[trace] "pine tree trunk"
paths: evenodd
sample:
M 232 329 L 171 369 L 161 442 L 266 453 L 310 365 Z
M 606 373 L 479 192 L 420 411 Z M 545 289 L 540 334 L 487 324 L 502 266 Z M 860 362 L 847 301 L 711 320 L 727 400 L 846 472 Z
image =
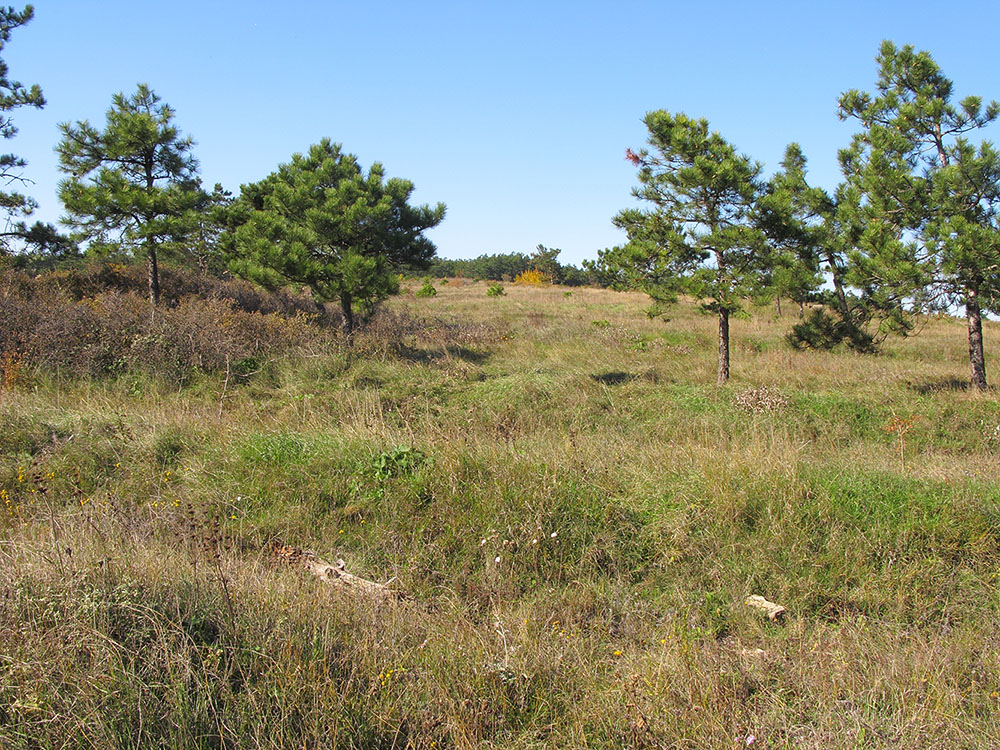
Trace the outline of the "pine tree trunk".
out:
M 832 255 L 827 255 L 827 262 L 830 268 L 839 310 L 844 321 L 853 325 L 853 322 L 838 268 Z
M 355 320 L 353 312 L 353 300 L 351 295 L 346 292 L 341 292 L 340 297 L 343 319 L 342 330 L 349 343 L 353 341 L 353 335 L 355 328 Z
M 719 310 L 719 334 L 718 357 L 718 376 L 717 383 L 721 385 L 727 382 L 730 374 L 729 320 L 729 312 L 726 310 Z
M 160 297 L 160 288 L 158 274 L 158 265 L 156 251 L 153 246 L 147 246 L 147 273 L 149 296 L 151 303 L 154 307 L 158 305 Z
M 966 307 L 968 327 L 969 350 L 972 382 L 977 389 L 985 390 L 987 385 L 982 330 L 981 314 L 978 299 L 978 289 L 970 288 L 966 290 Z
M 156 249 L 152 241 L 147 240 L 146 248 L 147 252 L 147 270 L 149 297 L 154 308 L 158 305 L 160 297 L 160 290 Z M 153 154 L 150 150 L 145 157 L 146 190 L 148 194 L 152 194 L 154 186 L 153 167 Z M 151 218 L 147 217 L 146 221 L 147 226 Z
M 803 320 L 805 316 L 804 311 L 804 302 L 801 301 L 797 304 L 799 304 L 799 316 L 798 316 L 800 320 Z
M 781 305 L 781 299 L 778 295 L 775 300 L 776 302 L 776 314 L 779 320 L 782 314 Z

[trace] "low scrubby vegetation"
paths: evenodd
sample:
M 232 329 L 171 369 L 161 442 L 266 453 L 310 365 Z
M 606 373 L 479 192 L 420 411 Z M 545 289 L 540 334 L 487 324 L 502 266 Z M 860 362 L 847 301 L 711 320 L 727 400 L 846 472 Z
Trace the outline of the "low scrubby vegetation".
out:
M 55 272 L 33 278 L 12 269 L 0 272 L 0 349 L 4 354 L 4 376 L 9 380 L 23 379 L 32 368 L 48 373 L 63 372 L 76 376 L 111 376 L 133 371 L 184 379 L 195 372 L 218 372 L 233 368 L 251 369 L 270 357 L 301 347 L 322 347 L 324 331 L 312 323 L 326 314 L 309 301 L 282 294 L 266 294 L 243 282 L 223 282 L 189 272 L 177 271 L 165 273 L 169 294 L 154 312 L 144 294 L 145 282 L 141 268 L 103 264 L 80 270 Z
M 13 748 L 88 747 L 982 747 L 1000 743 L 1000 401 L 968 387 L 959 319 L 927 319 L 920 339 L 888 341 L 884 355 L 794 350 L 783 339 L 796 315 L 733 321 L 733 382 L 715 387 L 715 321 L 682 302 L 667 322 L 647 318 L 643 295 L 518 284 L 487 300 L 488 283 L 456 279 L 425 298 L 413 290 L 382 308 L 350 343 L 309 302 L 224 284 L 206 291 L 178 278 L 162 285 L 174 295 L 151 316 L 139 271 L 106 269 L 33 279 L 6 272 L 0 294 L 4 373 L 0 438 L 0 745 Z M 272 554 L 275 544 L 297 545 L 404 594 L 399 601 L 375 602 L 340 592 Z M 773 623 L 743 602 L 756 593 L 787 607 L 785 619 Z M 139 289 L 83 281 L 99 274 L 136 279 Z M 984 332 L 995 350 L 1000 331 L 989 323 Z

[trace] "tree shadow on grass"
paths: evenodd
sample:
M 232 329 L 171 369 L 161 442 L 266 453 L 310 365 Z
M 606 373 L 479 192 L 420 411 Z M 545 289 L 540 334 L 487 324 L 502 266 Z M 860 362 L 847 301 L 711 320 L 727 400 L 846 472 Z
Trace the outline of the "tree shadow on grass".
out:
M 927 395 L 939 392 L 951 392 L 966 391 L 972 388 L 971 382 L 960 378 L 951 377 L 949 378 L 941 378 L 917 382 L 908 382 L 906 387 L 922 395 Z
M 455 346 L 424 348 L 410 346 L 403 344 L 397 347 L 395 354 L 399 359 L 417 363 L 430 363 L 455 358 L 472 364 L 483 365 L 489 358 L 490 354 L 462 346 Z
M 638 376 L 634 374 L 620 371 L 613 371 L 600 374 L 593 374 L 589 377 L 595 381 L 607 386 L 621 385 L 628 382 L 635 380 Z

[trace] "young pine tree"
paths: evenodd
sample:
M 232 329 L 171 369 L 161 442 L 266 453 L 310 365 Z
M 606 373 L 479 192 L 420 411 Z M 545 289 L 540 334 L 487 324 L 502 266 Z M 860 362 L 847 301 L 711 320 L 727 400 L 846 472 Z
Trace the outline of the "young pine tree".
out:
M 855 298 L 849 299 L 846 289 L 849 267 L 848 252 L 857 234 L 838 212 L 838 201 L 821 188 L 809 185 L 806 176 L 807 161 L 798 144 L 793 143 L 788 146 L 780 168 L 769 181 L 758 205 L 759 221 L 773 247 L 772 270 L 774 291 L 800 303 L 809 299 L 822 299 L 833 312 L 833 317 L 824 309 L 816 310 L 794 327 L 788 339 L 796 347 L 831 348 L 844 341 L 855 351 L 872 352 L 875 348 L 873 338 L 862 328 L 869 315 L 868 309 Z M 821 288 L 825 280 L 829 280 L 833 289 L 823 293 Z
M 647 113 L 644 120 L 649 132 L 649 150 L 627 151 L 627 158 L 639 168 L 639 185 L 632 194 L 650 207 L 622 210 L 613 221 L 627 232 L 629 241 L 626 246 L 602 253 L 598 262 L 605 275 L 646 291 L 657 303 L 673 302 L 679 292 L 689 294 L 701 301 L 703 309 L 718 316 L 718 383 L 726 383 L 730 374 L 730 316 L 743 310 L 744 299 L 762 292 L 768 281 L 769 252 L 765 238 L 755 219 L 755 206 L 761 190 L 760 165 L 739 153 L 716 132 L 710 132 L 707 121 L 661 110 Z
M 185 238 L 196 225 L 196 209 L 203 198 L 197 175 L 198 163 L 192 154 L 193 140 L 182 136 L 173 124 L 174 112 L 145 84 L 140 84 L 133 95 L 115 94 L 102 131 L 85 121 L 61 124 L 62 138 L 57 148 L 61 170 L 69 176 L 59 183 L 59 196 L 67 211 L 63 221 L 81 237 L 95 242 L 116 244 L 124 250 L 144 254 L 146 258 L 150 302 L 156 306 L 160 296 L 158 253 Z
M 12 190 L 2 190 L 0 194 L 0 209 L 6 216 L 5 224 L 0 230 L 0 253 L 9 254 L 16 252 L 22 245 L 58 250 L 69 246 L 64 237 L 60 237 L 53 226 L 36 222 L 30 229 L 25 221 L 38 206 L 33 198 Z M 21 107 L 42 108 L 46 102 L 38 84 L 26 86 L 10 78 L 7 64 L 0 58 L 0 138 L 13 139 L 18 131 L 10 112 Z M 33 18 L 34 12 L 30 4 L 19 12 L 12 7 L 0 8 L 0 52 L 4 49 L 14 30 L 26 24 Z M 0 154 L 0 181 L 5 185 L 28 182 L 22 171 L 27 164 L 23 158 L 13 153 Z
M 230 266 L 234 272 L 271 287 L 291 282 L 309 287 L 317 302 L 339 301 L 342 308 L 345 334 L 350 338 L 355 328 L 357 307 L 367 310 L 399 288 L 395 273 L 400 266 L 419 267 L 431 259 L 436 248 L 422 233 L 444 220 L 445 206 L 411 206 L 408 202 L 414 188 L 410 181 L 396 178 L 386 180 L 382 165 L 376 162 L 365 174 L 354 155 L 343 153 L 340 145 L 325 139 L 304 154 L 298 154 L 260 182 L 242 186 L 241 196 L 230 209 L 231 229 L 226 241 L 233 258 Z
M 987 388 L 982 332 L 982 312 L 1000 312 L 1000 224 L 1000 156 L 989 141 L 975 147 L 968 136 L 1000 117 L 1000 104 L 994 101 L 984 107 L 981 97 L 969 96 L 956 104 L 952 100 L 953 82 L 945 77 L 929 53 L 886 41 L 881 45 L 876 93 L 849 90 L 840 99 L 840 118 L 855 120 L 863 127 L 840 157 L 847 184 L 842 210 L 860 230 L 853 259 L 857 285 L 882 304 L 917 312 L 963 305 L 967 319 L 971 380 L 976 389 Z
M 758 201 L 757 212 L 759 223 L 772 246 L 771 287 L 777 301 L 780 316 L 780 301 L 783 297 L 799 304 L 800 308 L 815 295 L 822 283 L 821 268 L 821 255 L 825 242 L 824 210 L 829 201 L 821 190 L 810 187 L 805 179 L 806 160 L 798 144 L 793 143 L 788 146 L 780 169 L 767 183 Z

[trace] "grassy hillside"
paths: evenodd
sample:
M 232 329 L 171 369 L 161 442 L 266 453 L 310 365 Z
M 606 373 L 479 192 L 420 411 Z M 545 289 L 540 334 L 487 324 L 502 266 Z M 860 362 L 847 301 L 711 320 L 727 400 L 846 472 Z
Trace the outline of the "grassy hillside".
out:
M 23 363 L 0 394 L 0 747 L 283 747 L 287 748 L 1000 747 L 1000 399 L 965 389 L 968 366 L 963 320 L 929 319 L 918 337 L 890 342 L 882 356 L 792 351 L 782 341 L 796 314 L 776 320 L 770 307 L 733 324 L 733 381 L 715 387 L 715 321 L 682 303 L 667 322 L 645 318 L 646 297 L 600 290 L 508 287 L 504 297 L 486 297 L 487 284 L 452 281 L 431 298 L 396 298 L 351 350 L 328 333 L 303 344 L 300 323 L 295 353 L 258 355 L 251 366 L 168 378 L 140 367 L 96 379 Z M 275 542 L 306 548 L 406 594 L 399 602 L 376 602 L 340 593 L 271 553 Z M 773 623 L 743 602 L 757 593 L 788 608 L 783 622 Z M 1000 352 L 1000 326 L 986 325 L 986 353 Z

